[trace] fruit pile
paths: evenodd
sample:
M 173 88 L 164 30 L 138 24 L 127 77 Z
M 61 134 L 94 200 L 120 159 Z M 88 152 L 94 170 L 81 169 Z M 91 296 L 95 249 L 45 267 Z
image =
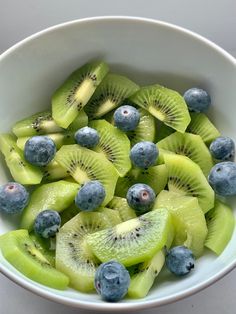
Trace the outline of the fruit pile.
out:
M 14 181 L 6 183 L 0 187 L 0 210 L 5 220 L 6 214 L 19 215 L 19 229 L 0 236 L 0 248 L 5 259 L 28 278 L 56 289 L 64 289 L 68 286 L 83 292 L 90 292 L 96 289 L 104 301 L 117 302 L 127 295 L 132 298 L 142 298 L 146 296 L 162 268 L 167 267 L 170 272 L 177 276 L 187 275 L 194 267 L 196 259 L 203 255 L 204 246 L 219 255 L 226 248 L 234 229 L 234 217 L 231 208 L 220 200 L 221 196 L 236 195 L 236 165 L 233 161 L 236 149 L 232 139 L 222 136 L 205 114 L 212 101 L 206 91 L 192 87 L 181 96 L 178 92 L 159 85 L 140 87 L 125 76 L 108 73 L 108 66 L 102 62 L 92 62 L 73 72 L 52 96 L 52 111 L 40 112 L 18 122 L 12 128 L 13 134 L 0 134 L 0 149 Z

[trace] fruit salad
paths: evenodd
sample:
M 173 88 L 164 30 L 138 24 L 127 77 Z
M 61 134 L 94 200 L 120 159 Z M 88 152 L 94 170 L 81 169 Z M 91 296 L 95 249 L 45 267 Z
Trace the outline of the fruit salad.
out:
M 84 293 L 96 291 L 104 301 L 117 302 L 125 298 L 145 298 L 154 284 L 158 284 L 158 274 L 165 268 L 174 276 L 181 277 L 197 270 L 195 266 L 206 248 L 216 255 L 220 255 L 228 244 L 234 231 L 235 221 L 232 209 L 220 200 L 222 196 L 236 195 L 236 182 L 235 145 L 232 139 L 221 134 L 207 116 L 207 111 L 211 105 L 210 95 L 203 89 L 192 87 L 183 94 L 157 84 L 149 86 L 139 86 L 127 77 L 110 73 L 107 63 L 97 61 L 88 63 L 71 74 L 52 96 L 52 106 L 47 111 L 36 113 L 17 122 L 12 127 L 12 133 L 0 134 L 0 149 L 12 179 L 0 187 L 0 213 L 3 219 L 15 214 L 18 218 L 18 228 L 0 236 L 0 250 L 5 259 L 29 279 L 52 288 L 63 290 L 69 287 Z

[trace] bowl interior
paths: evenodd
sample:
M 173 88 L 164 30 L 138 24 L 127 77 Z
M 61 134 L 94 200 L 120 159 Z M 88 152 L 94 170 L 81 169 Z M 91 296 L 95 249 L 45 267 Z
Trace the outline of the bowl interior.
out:
M 111 18 L 89 19 L 65 24 L 33 36 L 12 48 L 0 57 L 0 114 L 1 118 L 0 132 L 9 131 L 14 122 L 26 116 L 50 107 L 50 99 L 53 92 L 72 71 L 91 59 L 102 59 L 109 63 L 112 71 L 127 75 L 139 84 L 159 83 L 182 92 L 188 88 L 194 86 L 205 88 L 211 95 L 213 104 L 210 112 L 210 116 L 222 134 L 229 136 L 236 140 L 235 108 L 236 98 L 236 71 L 235 60 L 219 48 L 198 36 L 167 24 L 149 20 L 134 18 L 118 18 Z M 29 289 L 49 298 L 75 306 L 107 310 L 115 310 L 151 306 L 169 302 L 196 291 L 219 277 L 233 266 L 236 261 L 236 253 L 234 246 L 236 239 L 236 231 L 233 238 L 221 256 L 217 258 L 208 252 L 198 260 L 195 271 L 188 277 L 176 280 L 163 271 L 147 298 L 140 300 L 125 300 L 118 304 L 105 304 L 94 294 L 84 294 L 71 290 L 60 292 L 40 285 L 29 280 L 16 271 L 0 254 L 0 269 L 11 278 Z M 12 229 L 17 225 L 18 217 L 10 218 L 0 215 L 0 234 Z M 4 183 L 10 179 L 1 155 L 0 166 L 0 183 Z M 235 198 L 230 200 L 235 208 Z

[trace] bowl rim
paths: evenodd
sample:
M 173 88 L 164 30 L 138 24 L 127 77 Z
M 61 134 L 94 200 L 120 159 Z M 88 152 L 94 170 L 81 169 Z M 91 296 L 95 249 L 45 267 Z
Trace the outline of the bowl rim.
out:
M 143 301 L 139 302 L 119 303 L 90 303 L 90 301 L 73 300 L 68 297 L 58 295 L 54 293 L 53 288 L 52 291 L 45 290 L 43 285 L 35 285 L 35 283 L 27 278 L 25 279 L 20 275 L 14 273 L 4 265 L 0 264 L 0 272 L 14 282 L 25 289 L 49 300 L 75 307 L 92 310 L 109 311 L 138 310 L 152 308 L 172 303 L 192 295 L 206 288 L 214 283 L 233 270 L 236 266 L 236 259 L 221 270 L 221 271 L 191 288 L 174 294 L 171 296 L 165 297 L 160 300 L 147 300 L 143 299 Z M 154 19 L 141 17 L 129 16 L 112 16 L 99 16 L 83 18 L 61 23 L 47 28 L 32 35 L 31 35 L 15 44 L 0 55 L 0 62 L 13 52 L 25 44 L 47 33 L 76 24 L 97 23 L 105 21 L 109 21 L 111 22 L 116 21 L 137 22 L 147 24 L 151 24 L 164 27 L 183 34 L 193 38 L 209 47 L 226 59 L 236 68 L 236 60 L 233 56 L 213 42 L 194 32 L 174 24 Z

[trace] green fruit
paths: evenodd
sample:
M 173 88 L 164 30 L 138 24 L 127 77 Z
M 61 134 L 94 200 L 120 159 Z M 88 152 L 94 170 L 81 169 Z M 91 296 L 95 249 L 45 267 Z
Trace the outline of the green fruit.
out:
M 107 207 L 102 208 L 98 209 L 98 213 L 99 212 L 105 215 L 109 221 L 112 227 L 113 226 L 114 226 L 122 222 L 121 218 L 118 211 Z
M 52 248 L 52 243 L 53 239 L 46 239 L 39 236 L 33 232 L 29 234 L 31 240 L 33 241 L 35 246 L 49 262 L 54 268 L 55 265 L 55 249 Z
M 107 207 L 118 212 L 122 222 L 138 217 L 137 216 L 135 212 L 128 204 L 126 198 L 117 197 L 115 196 L 107 205 Z

